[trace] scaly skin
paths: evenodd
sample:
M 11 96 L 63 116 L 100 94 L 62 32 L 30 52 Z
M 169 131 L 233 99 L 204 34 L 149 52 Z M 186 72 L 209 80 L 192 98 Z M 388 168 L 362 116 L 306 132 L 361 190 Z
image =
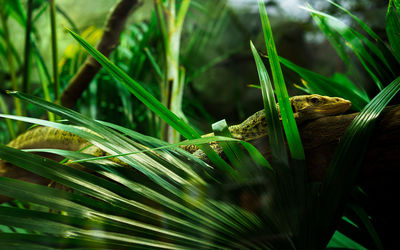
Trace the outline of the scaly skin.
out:
M 312 95 L 304 95 L 291 97 L 290 101 L 296 121 L 299 124 L 305 121 L 316 119 L 321 117 L 334 115 L 342 113 L 348 110 L 351 106 L 351 102 L 342 98 L 323 96 L 314 94 Z M 234 138 L 246 141 L 251 141 L 267 135 L 267 124 L 264 110 L 260 110 L 245 120 L 241 124 L 230 126 L 229 130 Z M 198 150 L 198 147 L 194 145 L 183 146 L 182 148 L 188 152 L 193 153 Z M 212 148 L 218 147 L 217 143 L 211 143 Z M 213 132 L 208 134 L 202 136 L 202 137 L 213 136 Z M 280 107 L 277 104 L 278 112 Z
M 52 148 L 76 151 L 80 150 L 90 145 L 85 139 L 68 132 L 59 129 L 46 127 L 36 127 L 19 136 L 8 144 L 7 146 L 19 149 L 44 148 Z M 336 97 L 331 97 L 316 95 L 303 95 L 290 98 L 290 102 L 297 122 L 299 123 L 321 117 L 343 113 L 350 108 L 351 102 L 344 99 Z M 267 125 L 264 110 L 260 110 L 241 123 L 241 124 L 230 126 L 229 129 L 234 138 L 246 141 L 251 141 L 259 138 L 267 134 Z M 93 146 L 83 152 L 97 156 L 102 156 L 106 154 L 97 147 Z M 182 148 L 191 153 L 193 153 L 199 149 L 194 145 L 182 146 Z M 202 136 L 213 136 L 213 132 Z M 218 143 L 211 143 L 213 147 L 217 147 Z M 2 171 L 0 164 L 0 176 Z
M 74 134 L 56 128 L 44 127 L 39 126 L 29 130 L 7 144 L 7 146 L 19 149 L 44 148 L 53 148 L 77 151 L 89 145 L 86 140 Z M 316 95 L 304 95 L 291 97 L 290 100 L 294 114 L 297 123 L 301 123 L 308 120 L 316 119 L 321 117 L 339 114 L 348 110 L 351 106 L 351 102 L 341 98 Z M 252 115 L 240 124 L 231 126 L 230 125 L 229 129 L 234 138 L 246 141 L 251 141 L 267 135 L 267 125 L 264 110 L 261 110 Z M 182 148 L 191 153 L 195 152 L 198 148 L 194 145 L 189 145 Z M 202 136 L 214 136 L 213 132 Z M 91 149 L 89 153 L 93 154 L 97 149 Z M 101 153 L 96 152 L 96 156 L 105 155 Z

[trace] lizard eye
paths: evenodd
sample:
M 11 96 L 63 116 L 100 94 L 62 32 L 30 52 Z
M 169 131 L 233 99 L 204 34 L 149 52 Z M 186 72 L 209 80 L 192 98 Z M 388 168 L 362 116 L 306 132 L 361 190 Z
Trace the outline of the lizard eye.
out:
M 314 97 L 310 99 L 311 103 L 315 103 L 314 104 L 319 102 L 319 99 L 315 97 Z

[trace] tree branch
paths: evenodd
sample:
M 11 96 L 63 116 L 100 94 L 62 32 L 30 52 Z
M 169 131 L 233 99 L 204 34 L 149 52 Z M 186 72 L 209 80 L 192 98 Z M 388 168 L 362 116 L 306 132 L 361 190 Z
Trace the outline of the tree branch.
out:
M 104 32 L 98 45 L 97 48 L 102 54 L 108 57 L 113 50 L 120 44 L 120 35 L 125 26 L 126 21 L 132 11 L 138 7 L 143 2 L 140 0 L 121 0 L 115 7 L 107 20 Z M 61 98 L 61 104 L 66 107 L 71 108 L 75 105 L 77 101 L 88 87 L 90 83 L 101 68 L 101 65 L 91 56 L 89 56 L 73 78 L 72 78 L 63 92 Z
M 311 181 L 319 181 L 323 178 L 339 142 L 345 131 L 358 113 L 325 117 L 302 124 L 299 129 L 306 155 L 306 163 L 308 170 L 308 176 Z M 393 170 L 398 168 L 400 160 L 400 105 L 385 108 L 377 122 L 366 153 L 362 166 L 360 176 L 361 179 L 373 176 L 378 172 Z M 257 139 L 253 143 L 267 159 L 271 159 L 271 154 L 269 149 L 268 136 Z

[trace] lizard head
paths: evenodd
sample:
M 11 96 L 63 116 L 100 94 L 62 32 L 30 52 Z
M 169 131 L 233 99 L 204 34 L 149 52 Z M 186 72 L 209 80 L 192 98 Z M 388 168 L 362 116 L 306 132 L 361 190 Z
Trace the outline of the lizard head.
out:
M 351 106 L 351 102 L 342 98 L 336 97 L 321 96 L 321 95 L 314 94 L 312 95 L 307 95 L 295 96 L 291 98 L 291 102 L 292 108 L 294 113 L 299 113 L 303 118 L 310 119 L 315 119 L 321 117 L 339 114 L 344 112 L 348 110 Z

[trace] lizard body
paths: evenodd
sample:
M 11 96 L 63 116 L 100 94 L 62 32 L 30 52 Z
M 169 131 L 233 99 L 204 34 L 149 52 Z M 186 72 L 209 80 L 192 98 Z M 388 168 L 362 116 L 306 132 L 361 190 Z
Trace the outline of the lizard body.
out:
M 52 148 L 76 151 L 80 150 L 90 145 L 86 140 L 76 135 L 60 129 L 39 126 L 29 130 L 7 144 L 7 146 L 19 149 L 48 148 Z M 307 120 L 315 119 L 320 117 L 342 113 L 349 109 L 351 102 L 341 98 L 316 95 L 303 95 L 290 98 L 290 102 L 297 122 L 300 123 Z M 257 112 L 238 125 L 229 126 L 229 129 L 234 138 L 246 141 L 251 141 L 267 135 L 267 124 L 264 109 Z M 96 146 L 92 146 L 82 152 L 98 156 L 102 156 L 106 154 Z M 182 146 L 182 148 L 192 154 L 199 149 L 194 145 Z M 214 136 L 213 132 L 202 136 Z M 212 146 L 219 145 L 216 143 L 212 143 Z M 0 164 L 0 174 L 2 173 Z
M 290 98 L 290 103 L 297 123 L 300 124 L 305 121 L 316 119 L 321 117 L 334 115 L 342 113 L 348 110 L 351 106 L 351 102 L 342 98 L 323 96 L 314 94 L 312 95 L 305 95 L 295 96 Z M 252 141 L 267 135 L 267 124 L 264 110 L 260 110 L 238 125 L 229 126 L 229 130 L 233 137 L 245 141 Z M 182 148 L 187 151 L 193 153 L 198 150 L 198 147 L 194 145 L 182 146 Z M 213 136 L 215 133 L 210 133 L 202 136 L 202 137 Z M 212 148 L 218 147 L 216 143 L 211 143 Z M 277 104 L 278 112 L 280 107 Z

